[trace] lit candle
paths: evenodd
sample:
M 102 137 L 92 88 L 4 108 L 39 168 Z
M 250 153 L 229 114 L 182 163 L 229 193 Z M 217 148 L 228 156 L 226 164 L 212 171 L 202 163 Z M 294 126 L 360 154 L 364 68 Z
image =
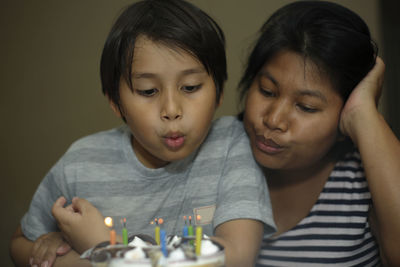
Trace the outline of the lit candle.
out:
M 202 228 L 201 226 L 197 226 L 196 229 L 196 242 L 195 251 L 197 256 L 201 255 L 201 249 L 202 233 Z
M 188 235 L 187 219 L 187 217 L 185 216 L 183 216 L 184 222 L 183 233 L 183 237 L 187 237 Z
M 161 244 L 161 249 L 164 256 L 165 257 L 169 256 L 168 255 L 166 243 L 166 232 L 163 228 L 160 232 Z
M 123 243 L 124 245 L 128 245 L 128 233 L 126 227 L 126 218 L 123 218 L 123 227 L 122 231 Z
M 157 245 L 160 245 L 160 227 L 163 223 L 163 219 L 161 218 L 156 219 L 158 218 L 155 219 L 156 224 L 155 231 L 155 238 Z
M 115 245 L 116 243 L 116 233 L 113 227 L 113 221 L 111 217 L 106 217 L 104 221 L 107 227 L 111 228 L 110 233 L 110 245 Z

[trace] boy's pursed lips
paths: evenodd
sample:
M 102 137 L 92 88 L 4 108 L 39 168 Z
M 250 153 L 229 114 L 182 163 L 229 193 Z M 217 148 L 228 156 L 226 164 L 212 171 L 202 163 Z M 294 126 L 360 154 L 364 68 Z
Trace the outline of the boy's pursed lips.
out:
M 185 136 L 183 133 L 179 132 L 168 132 L 167 134 L 163 136 L 164 143 L 167 147 L 171 149 L 176 150 L 180 148 L 184 145 L 185 140 Z

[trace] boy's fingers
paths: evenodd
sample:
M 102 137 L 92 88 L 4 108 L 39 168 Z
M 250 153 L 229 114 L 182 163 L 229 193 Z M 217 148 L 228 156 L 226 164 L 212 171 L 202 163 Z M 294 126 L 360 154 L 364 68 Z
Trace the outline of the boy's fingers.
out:
M 59 197 L 55 202 L 52 207 L 51 211 L 54 217 L 60 216 L 62 214 L 60 214 L 63 210 L 64 206 L 66 202 L 66 199 L 63 197 Z
M 65 209 L 70 212 L 75 212 L 72 206 L 72 204 L 71 204 L 67 206 L 66 205 Z
M 84 213 L 91 205 L 91 203 L 85 199 L 81 198 L 74 198 L 72 201 L 72 205 L 75 212 Z
M 63 207 L 67 201 L 66 201 L 65 197 L 62 196 L 60 197 L 55 201 L 54 205 L 60 206 Z

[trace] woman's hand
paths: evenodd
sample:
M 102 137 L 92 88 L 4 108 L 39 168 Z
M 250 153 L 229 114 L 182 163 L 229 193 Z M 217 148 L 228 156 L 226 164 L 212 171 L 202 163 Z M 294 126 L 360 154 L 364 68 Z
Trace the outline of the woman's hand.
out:
M 368 116 L 375 116 L 377 112 L 377 106 L 381 95 L 384 76 L 385 66 L 381 58 L 377 57 L 375 65 L 373 68 L 355 88 L 350 95 L 342 110 L 339 126 L 342 133 L 350 137 L 357 145 L 357 136 L 358 132 L 363 130 L 363 121 L 368 120 Z
M 65 242 L 60 232 L 51 232 L 41 236 L 35 241 L 32 249 L 32 253 L 30 259 L 30 266 L 36 266 L 51 267 L 53 264 L 57 256 L 60 256 L 65 254 L 71 250 L 71 248 L 68 243 Z

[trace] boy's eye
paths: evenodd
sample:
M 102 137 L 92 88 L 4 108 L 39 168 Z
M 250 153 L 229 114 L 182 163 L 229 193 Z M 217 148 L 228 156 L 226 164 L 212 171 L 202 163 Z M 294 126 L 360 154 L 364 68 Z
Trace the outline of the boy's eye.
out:
M 309 113 L 314 113 L 318 111 L 318 109 L 302 104 L 297 104 L 297 105 L 301 111 Z
M 148 97 L 155 95 L 158 91 L 157 89 L 153 88 L 154 89 L 140 90 L 136 90 L 136 92 L 140 95 Z
M 200 85 L 188 86 L 184 86 L 183 85 L 182 90 L 186 92 L 191 93 L 196 91 L 202 87 L 202 84 L 198 84 Z

